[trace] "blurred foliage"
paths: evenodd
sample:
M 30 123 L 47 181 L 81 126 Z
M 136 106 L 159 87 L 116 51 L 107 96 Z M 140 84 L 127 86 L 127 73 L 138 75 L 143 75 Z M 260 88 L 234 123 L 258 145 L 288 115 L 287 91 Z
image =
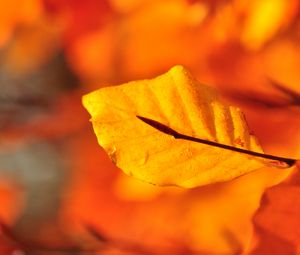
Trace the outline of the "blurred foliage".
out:
M 300 250 L 297 236 L 299 225 L 295 211 L 279 212 L 278 206 L 293 207 L 298 193 L 297 184 L 281 184 L 267 191 L 270 202 L 259 209 L 252 226 L 252 218 L 266 189 L 284 180 L 291 173 L 267 169 L 259 171 L 229 182 L 188 190 L 177 188 L 158 188 L 124 176 L 115 167 L 96 143 L 87 115 L 81 107 L 81 95 L 95 88 L 138 79 L 151 78 L 178 64 L 185 65 L 202 82 L 217 87 L 227 100 L 242 107 L 250 126 L 261 142 L 266 152 L 291 157 L 299 157 L 300 123 L 299 104 L 292 95 L 299 95 L 300 73 L 300 0 L 152 0 L 0 0 L 0 211 L 0 253 L 7 254 L 22 250 L 27 254 L 56 254 L 81 254 L 95 253 L 104 254 L 238 254 L 244 253 L 265 254 L 276 249 L 287 255 Z M 275 231 L 270 225 L 278 226 Z

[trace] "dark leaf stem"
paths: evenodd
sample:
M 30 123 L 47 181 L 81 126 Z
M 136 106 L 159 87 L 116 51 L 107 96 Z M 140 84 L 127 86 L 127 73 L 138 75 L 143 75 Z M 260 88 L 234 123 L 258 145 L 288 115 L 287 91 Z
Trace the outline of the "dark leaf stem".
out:
M 193 137 L 179 133 L 178 132 L 163 124 L 154 120 L 150 119 L 140 116 L 136 116 L 137 118 L 156 129 L 164 133 L 172 136 L 176 139 L 181 139 L 194 142 L 205 144 L 211 146 L 212 146 L 245 154 L 255 157 L 266 159 L 270 160 L 269 164 L 272 166 L 279 168 L 288 168 L 294 166 L 297 162 L 297 160 L 295 159 L 288 158 L 271 155 L 257 152 L 239 148 L 223 144 L 207 140 Z

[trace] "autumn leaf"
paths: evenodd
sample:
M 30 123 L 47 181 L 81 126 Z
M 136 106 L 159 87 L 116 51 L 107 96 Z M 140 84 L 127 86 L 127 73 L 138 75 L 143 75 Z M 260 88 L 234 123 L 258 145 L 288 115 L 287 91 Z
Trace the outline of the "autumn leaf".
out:
M 119 241 L 140 246 L 154 254 L 172 254 L 176 255 L 189 254 L 209 254 L 213 255 L 226 254 L 236 254 L 247 246 L 252 233 L 251 219 L 254 212 L 258 207 L 261 195 L 266 188 L 279 182 L 287 172 L 276 168 L 272 171 L 268 168 L 253 172 L 229 182 L 225 182 L 192 189 L 187 189 L 175 187 L 163 187 L 151 185 L 137 180 L 124 174 L 112 164 L 102 148 L 98 145 L 92 132 L 88 128 L 85 133 L 73 140 L 69 147 L 72 151 L 71 157 L 74 169 L 69 179 L 71 185 L 66 186 L 66 196 L 61 209 L 62 228 L 73 236 L 85 238 L 91 237 L 85 226 L 92 226 L 96 231 L 115 243 Z M 187 249 L 195 252 L 188 253 Z
M 214 146 L 210 146 L 180 139 L 174 137 L 154 128 L 136 116 L 147 116 L 147 119 L 151 119 L 165 124 L 178 132 L 206 140 L 258 152 L 262 151 L 254 136 L 250 135 L 244 116 L 238 108 L 223 104 L 213 89 L 199 83 L 181 66 L 175 66 L 169 72 L 154 79 L 134 82 L 110 88 L 103 88 L 88 95 L 83 98 L 83 103 L 91 114 L 95 132 L 99 143 L 107 152 L 112 160 L 127 174 L 150 183 L 161 185 L 176 185 L 189 188 L 212 183 L 229 180 L 262 167 L 265 162 L 260 159 Z
M 253 255 L 266 254 L 297 254 L 300 246 L 300 233 L 299 228 L 300 220 L 299 216 L 300 212 L 300 205 L 298 201 L 300 193 L 300 175 L 298 169 L 295 171 L 288 180 L 276 186 L 269 188 L 264 195 L 261 202 L 261 206 L 253 218 L 255 228 L 259 241 L 257 247 L 253 250 Z

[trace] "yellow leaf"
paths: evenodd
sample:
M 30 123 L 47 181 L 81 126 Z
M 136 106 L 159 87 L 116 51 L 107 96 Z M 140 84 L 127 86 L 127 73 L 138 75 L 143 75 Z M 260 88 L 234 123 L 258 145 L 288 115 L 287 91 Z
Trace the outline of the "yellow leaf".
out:
M 99 143 L 106 151 L 114 163 L 127 174 L 144 181 L 158 185 L 175 185 L 190 188 L 212 183 L 230 180 L 264 166 L 264 162 L 255 157 L 216 147 L 175 138 L 158 130 L 136 117 L 142 116 L 159 122 L 182 134 L 258 152 L 262 151 L 254 136 L 250 135 L 246 122 L 242 113 L 239 109 L 222 103 L 213 89 L 199 83 L 193 79 L 186 69 L 181 66 L 175 66 L 166 73 L 151 80 L 134 81 L 118 86 L 102 88 L 83 97 L 83 104 L 90 113 L 92 117 L 93 126 Z

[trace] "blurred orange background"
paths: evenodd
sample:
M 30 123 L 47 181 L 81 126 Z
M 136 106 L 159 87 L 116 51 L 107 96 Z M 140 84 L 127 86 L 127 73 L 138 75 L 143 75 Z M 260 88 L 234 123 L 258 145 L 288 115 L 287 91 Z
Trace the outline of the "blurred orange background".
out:
M 266 189 L 282 182 L 295 184 L 298 177 L 294 172 L 265 168 L 229 182 L 211 185 L 190 190 L 174 187 L 162 188 L 143 183 L 126 176 L 114 166 L 97 143 L 87 114 L 81 105 L 81 95 L 104 86 L 110 86 L 133 80 L 155 77 L 177 64 L 184 65 L 203 83 L 216 87 L 226 100 L 241 107 L 251 128 L 258 138 L 266 152 L 281 156 L 300 158 L 300 13 L 300 0 L 151 0 L 0 0 L 0 254 L 11 254 L 18 249 L 28 254 L 45 254 L 50 251 L 56 254 L 84 254 L 88 252 L 100 254 L 296 254 L 300 249 L 299 221 L 292 221 L 295 211 L 280 215 L 278 222 L 291 221 L 290 227 L 282 229 L 282 237 L 264 219 L 273 216 L 270 209 L 264 217 L 254 214 L 263 202 L 262 197 Z

